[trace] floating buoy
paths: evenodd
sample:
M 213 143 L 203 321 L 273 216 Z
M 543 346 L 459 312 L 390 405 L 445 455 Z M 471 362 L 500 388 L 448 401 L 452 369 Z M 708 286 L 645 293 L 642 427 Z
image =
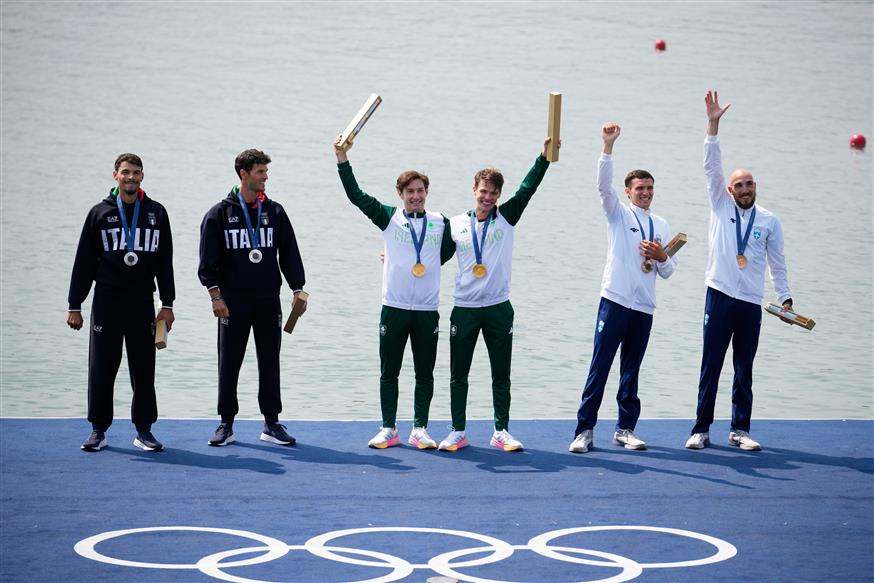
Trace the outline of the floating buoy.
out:
M 860 134 L 853 134 L 850 139 L 850 147 L 859 150 L 863 150 L 866 146 L 866 139 L 864 135 Z
M 662 39 L 658 39 L 657 41 L 656 39 L 654 46 L 657 51 L 665 51 L 666 49 L 666 41 Z

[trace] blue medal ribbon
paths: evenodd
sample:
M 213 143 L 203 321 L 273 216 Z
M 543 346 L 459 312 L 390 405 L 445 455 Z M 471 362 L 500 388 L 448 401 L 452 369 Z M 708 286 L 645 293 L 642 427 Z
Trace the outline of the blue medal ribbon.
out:
M 252 249 L 259 248 L 259 237 L 257 229 L 253 229 L 248 207 L 239 189 L 237 189 L 237 196 L 243 210 L 243 214 L 246 224 Z M 256 226 L 260 226 L 261 221 L 262 207 L 261 198 L 256 195 L 257 207 L 257 215 Z
M 125 211 L 123 205 L 122 196 L 119 188 L 116 192 L 116 197 L 123 233 L 125 237 L 127 249 L 128 252 L 133 252 L 135 244 L 135 232 L 138 221 L 138 217 L 140 208 L 140 200 L 139 193 L 137 191 L 131 227 L 129 228 Z
M 633 214 L 640 228 L 642 240 L 646 240 L 645 235 L 642 224 L 636 214 L 632 209 L 632 214 Z M 650 215 L 649 220 L 649 239 L 647 240 L 653 241 L 654 231 L 653 221 Z
M 471 210 L 470 215 L 472 239 L 476 262 L 478 264 L 482 264 L 482 254 L 486 238 L 488 227 L 492 219 L 493 211 L 490 212 L 485 221 L 482 231 L 481 240 L 477 241 L 476 230 L 476 212 Z
M 427 217 L 423 212 L 423 227 L 420 235 L 418 239 L 412 221 L 412 217 L 407 214 L 406 210 L 404 210 L 403 214 L 407 222 L 411 235 L 412 240 L 416 253 L 416 263 L 421 263 L 420 254 L 424 241 L 428 222 Z
M 739 256 L 743 256 L 752 230 L 756 214 L 755 206 L 753 205 L 746 231 L 743 237 L 741 237 L 741 219 L 737 207 L 735 207 L 735 218 L 737 246 Z

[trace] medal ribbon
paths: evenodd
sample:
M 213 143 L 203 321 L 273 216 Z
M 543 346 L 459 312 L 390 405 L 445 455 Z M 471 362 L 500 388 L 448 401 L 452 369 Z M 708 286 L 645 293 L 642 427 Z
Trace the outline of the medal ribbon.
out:
M 404 209 L 403 214 L 408 224 L 416 254 L 416 262 L 421 263 L 420 255 L 423 245 L 427 228 L 427 224 L 428 222 L 427 217 L 423 212 L 423 227 L 420 235 L 418 239 L 412 221 L 412 217 L 408 215 Z
M 654 231 L 653 221 L 651 217 L 649 217 L 649 239 L 647 240 L 653 241 Z M 636 214 L 632 209 L 632 213 L 635 217 L 640 228 L 642 240 L 646 240 L 644 230 L 642 224 Z
M 243 214 L 246 224 L 252 248 L 255 249 L 259 247 L 259 239 L 258 230 L 253 228 L 249 213 L 249 209 L 238 188 L 237 190 L 237 196 L 243 210 Z M 260 227 L 262 210 L 262 203 L 260 197 L 256 196 L 257 206 L 257 214 L 256 227 Z
M 120 189 L 117 189 L 116 196 L 119 213 L 122 224 L 123 233 L 125 237 L 128 252 L 133 252 L 135 244 L 134 237 L 137 224 L 140 207 L 140 200 L 139 193 L 137 193 L 134 209 L 131 228 L 129 228 L 125 211 L 124 210 Z
M 736 237 L 737 241 L 738 255 L 744 255 L 745 250 L 752 230 L 756 214 L 755 206 L 753 206 L 748 224 L 743 239 L 741 236 L 741 219 L 737 207 L 735 207 L 736 225 Z
M 492 218 L 492 213 L 491 210 L 485 221 L 482 231 L 481 241 L 477 241 L 476 230 L 476 211 L 471 211 L 470 215 L 472 239 L 476 262 L 478 264 L 482 264 L 482 254 L 489 224 Z

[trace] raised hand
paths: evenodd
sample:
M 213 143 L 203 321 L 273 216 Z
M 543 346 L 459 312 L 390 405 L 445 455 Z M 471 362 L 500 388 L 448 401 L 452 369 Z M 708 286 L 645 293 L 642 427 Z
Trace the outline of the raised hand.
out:
M 603 153 L 608 154 L 612 154 L 612 149 L 615 142 L 621 133 L 621 127 L 616 122 L 607 122 L 602 126 L 601 135 L 603 142 L 604 142 Z
M 346 152 L 352 147 L 353 143 L 350 141 L 347 142 L 345 146 L 341 147 L 339 145 L 342 138 L 342 133 L 338 135 L 333 144 L 335 153 L 338 163 L 345 163 L 348 159 Z
M 544 142 L 543 151 L 543 156 L 545 157 L 547 156 L 548 146 L 551 141 L 552 137 L 547 137 Z M 561 149 L 561 140 L 559 140 L 557 145 L 557 149 Z
M 727 103 L 725 107 L 720 107 L 718 99 L 718 92 L 709 89 L 705 97 L 706 112 L 708 119 L 708 135 L 714 136 L 718 134 L 718 129 L 719 121 L 722 116 L 730 107 L 731 103 Z
M 705 97 L 705 102 L 707 114 L 709 120 L 718 120 L 730 107 L 732 103 L 728 103 L 725 107 L 720 107 L 718 100 L 718 92 L 709 89 Z

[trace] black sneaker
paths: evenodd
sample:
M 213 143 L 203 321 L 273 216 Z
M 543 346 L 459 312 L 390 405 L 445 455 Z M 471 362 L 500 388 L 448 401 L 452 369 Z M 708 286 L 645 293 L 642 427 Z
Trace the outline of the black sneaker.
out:
M 132 444 L 146 451 L 163 451 L 163 446 L 154 436 L 150 431 L 138 431 L 137 435 Z
M 89 452 L 98 452 L 107 446 L 107 443 L 104 431 L 92 430 L 91 434 L 85 442 L 81 446 L 81 450 Z
M 224 422 L 219 424 L 213 437 L 208 440 L 208 445 L 213 446 L 225 446 L 235 442 L 232 423 L 226 423 Z
M 293 446 L 296 442 L 295 438 L 289 435 L 286 431 L 286 427 L 276 422 L 272 423 L 265 423 L 260 439 L 260 440 L 286 446 Z

